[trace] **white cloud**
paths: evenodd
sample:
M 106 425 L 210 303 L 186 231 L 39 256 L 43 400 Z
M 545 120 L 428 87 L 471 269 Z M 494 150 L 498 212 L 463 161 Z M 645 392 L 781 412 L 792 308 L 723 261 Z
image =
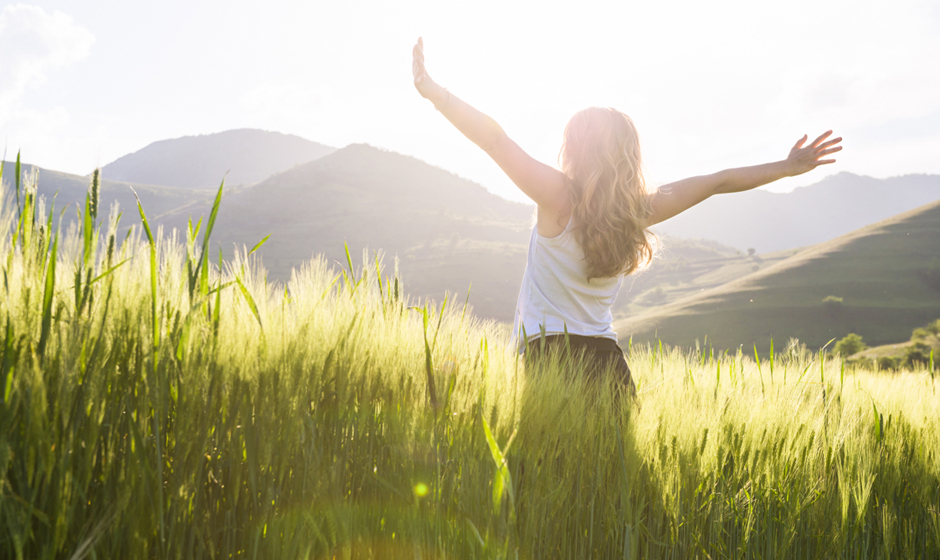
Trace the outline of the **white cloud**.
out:
M 40 86 L 46 82 L 50 71 L 81 60 L 87 57 L 95 38 L 87 29 L 75 23 L 72 17 L 59 11 L 48 13 L 39 7 L 22 4 L 5 6 L 0 14 L 0 68 L 0 124 L 31 114 L 22 110 L 21 104 L 30 89 Z

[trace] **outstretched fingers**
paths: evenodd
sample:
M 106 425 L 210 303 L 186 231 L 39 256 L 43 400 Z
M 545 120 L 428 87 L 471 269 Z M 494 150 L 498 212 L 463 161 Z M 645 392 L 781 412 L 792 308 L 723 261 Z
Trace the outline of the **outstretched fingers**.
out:
M 829 130 L 817 137 L 810 146 L 816 148 L 828 137 L 832 134 L 832 130 Z
M 804 134 L 804 136 L 798 140 L 794 146 L 793 146 L 792 150 L 796 150 L 801 148 L 808 138 L 808 136 Z
M 816 146 L 816 151 L 828 149 L 842 141 L 842 136 L 833 139 L 826 142 L 824 142 L 818 146 Z
M 832 163 L 836 161 L 835 159 L 821 160 L 819 158 L 838 152 L 842 150 L 842 146 L 838 145 L 842 140 L 841 136 L 828 141 L 820 143 L 813 148 L 813 156 L 816 165 L 820 165 Z M 820 137 L 823 138 L 832 133 L 830 132 Z
M 824 165 L 828 164 L 835 163 L 837 159 L 818 159 L 827 155 L 842 151 L 842 146 L 834 146 L 832 145 L 842 140 L 838 138 L 821 145 L 815 149 L 814 157 L 815 159 L 814 166 Z M 833 146 L 829 147 L 824 148 L 824 146 Z

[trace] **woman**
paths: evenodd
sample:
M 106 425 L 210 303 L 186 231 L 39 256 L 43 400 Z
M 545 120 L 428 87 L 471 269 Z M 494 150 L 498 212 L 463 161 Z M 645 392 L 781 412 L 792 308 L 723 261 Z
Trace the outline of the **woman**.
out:
M 527 362 L 549 349 L 554 354 L 572 351 L 585 360 L 589 374 L 610 367 L 631 388 L 630 372 L 613 330 L 611 307 L 625 277 L 650 261 L 654 252 L 648 227 L 674 216 L 716 194 L 746 191 L 836 161 L 821 158 L 841 150 L 841 137 L 828 140 L 831 130 L 806 145 L 807 135 L 796 142 L 786 159 L 761 165 L 724 170 L 710 175 L 687 178 L 661 187 L 654 192 L 647 189 L 642 173 L 638 135 L 629 116 L 610 108 L 588 108 L 573 116 L 566 128 L 560 156 L 560 171 L 534 160 L 512 141 L 495 121 L 464 102 L 430 79 L 424 64 L 423 42 L 420 37 L 413 50 L 413 78 L 418 92 L 438 109 L 457 129 L 486 152 L 497 163 L 519 189 L 537 204 L 537 222 L 531 237 L 526 268 L 517 305 L 514 331 Z

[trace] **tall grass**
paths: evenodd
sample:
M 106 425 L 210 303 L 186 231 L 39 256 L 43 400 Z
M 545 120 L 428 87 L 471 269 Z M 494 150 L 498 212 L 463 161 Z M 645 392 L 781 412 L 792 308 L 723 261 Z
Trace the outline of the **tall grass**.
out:
M 16 558 L 937 558 L 940 554 L 940 400 L 926 371 L 887 376 L 850 368 L 823 353 L 813 355 L 795 343 L 763 363 L 746 355 L 631 346 L 627 354 L 638 385 L 637 403 L 610 384 L 590 385 L 551 362 L 525 371 L 500 326 L 474 317 L 462 305 L 409 301 L 397 276 L 373 257 L 339 267 L 317 258 L 295 272 L 286 286 L 268 284 L 256 257 L 243 251 L 228 264 L 211 258 L 209 237 L 222 190 L 208 222 L 189 226 L 184 239 L 151 230 L 141 207 L 145 230 L 121 236 L 115 209 L 107 221 L 99 218 L 94 184 L 76 230 L 55 232 L 56 212 L 35 199 L 35 183 L 17 186 L 17 204 L 3 212 L 0 387 L 0 556 Z

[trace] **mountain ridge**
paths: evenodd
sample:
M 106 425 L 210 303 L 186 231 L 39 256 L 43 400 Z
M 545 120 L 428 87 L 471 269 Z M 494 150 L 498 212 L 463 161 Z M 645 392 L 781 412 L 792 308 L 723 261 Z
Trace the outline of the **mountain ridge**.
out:
M 139 150 L 121 157 L 101 168 L 103 178 L 115 181 L 124 181 L 185 188 L 216 188 L 224 178 L 229 184 L 253 184 L 261 181 L 273 174 L 316 159 L 333 152 L 334 148 L 293 135 L 257 129 L 243 128 L 214 133 L 161 140 L 151 143 Z
M 799 187 L 788 193 L 777 193 L 761 190 L 714 196 L 677 216 L 658 225 L 654 229 L 677 237 L 713 239 L 741 250 L 753 248 L 760 254 L 820 243 L 861 227 L 940 199 L 940 175 L 914 174 L 880 179 L 841 172 L 804 187 Z

